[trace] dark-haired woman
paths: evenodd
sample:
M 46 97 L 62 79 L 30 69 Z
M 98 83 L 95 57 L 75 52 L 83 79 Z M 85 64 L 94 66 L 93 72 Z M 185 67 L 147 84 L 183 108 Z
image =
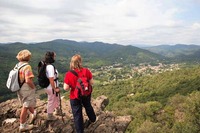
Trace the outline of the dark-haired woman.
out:
M 47 94 L 48 94 L 47 112 L 47 120 L 56 120 L 56 118 L 53 114 L 55 110 L 56 115 L 57 113 L 58 115 L 59 107 L 59 98 L 58 94 L 60 90 L 58 86 L 58 72 L 53 65 L 54 61 L 55 63 L 56 54 L 57 53 L 53 52 L 47 51 L 49 52 L 46 52 L 45 56 L 45 60 L 44 60 L 47 65 L 46 67 L 46 71 L 47 77 L 48 77 L 50 82 L 49 86 L 45 89 Z

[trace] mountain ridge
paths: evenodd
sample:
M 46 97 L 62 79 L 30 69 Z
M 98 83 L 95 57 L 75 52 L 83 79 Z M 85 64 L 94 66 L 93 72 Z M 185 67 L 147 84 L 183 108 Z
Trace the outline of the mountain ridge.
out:
M 165 57 L 174 58 L 178 57 L 182 55 L 187 55 L 185 56 L 189 55 L 189 56 L 193 54 L 200 49 L 200 46 L 198 45 L 192 44 L 188 45 L 184 44 L 178 44 L 174 45 L 161 45 L 149 47 L 146 47 L 145 49 L 158 54 L 165 56 Z
M 99 42 L 78 42 L 70 40 L 57 39 L 57 40 L 35 43 L 27 43 L 29 44 L 18 42 L 12 43 L 4 45 L 0 45 L 0 60 L 1 58 L 0 69 L 3 71 L 0 71 L 1 76 L 0 79 L 0 85 L 3 89 L 0 89 L 0 102 L 2 97 L 6 97 L 5 95 L 9 94 L 9 92 L 6 88 L 5 84 L 9 71 L 14 67 L 17 62 L 16 56 L 19 51 L 23 49 L 27 49 L 31 51 L 32 55 L 30 63 L 32 67 L 34 75 L 37 75 L 37 68 L 38 62 L 44 58 L 46 51 L 52 51 L 56 52 L 57 56 L 56 60 L 55 65 L 61 74 L 62 76 L 69 68 L 69 64 L 71 57 L 75 54 L 80 54 L 83 58 L 84 67 L 95 68 L 99 68 L 102 66 L 117 64 L 119 63 L 124 65 L 131 64 L 137 64 L 147 62 L 158 62 L 158 60 L 163 60 L 163 57 L 157 54 L 150 52 L 149 51 L 132 46 L 125 46 L 117 44 L 113 44 L 111 45 L 107 43 Z

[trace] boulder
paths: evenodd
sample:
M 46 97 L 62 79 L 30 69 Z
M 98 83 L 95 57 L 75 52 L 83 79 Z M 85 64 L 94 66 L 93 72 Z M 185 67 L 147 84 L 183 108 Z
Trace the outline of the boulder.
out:
M 86 133 L 124 133 L 127 127 L 131 121 L 131 116 L 116 116 L 113 112 L 105 111 L 105 107 L 109 104 L 109 99 L 105 96 L 100 96 L 95 99 L 92 99 L 92 104 L 94 108 L 95 112 L 97 116 L 97 121 L 84 130 L 85 132 Z M 37 118 L 34 120 L 33 125 L 34 123 L 34 128 L 30 131 L 28 132 L 37 133 L 50 133 L 48 132 L 55 133 L 73 133 L 75 132 L 72 113 L 69 101 L 64 98 L 62 98 L 62 110 L 64 114 L 65 112 L 64 120 L 64 124 L 61 116 L 56 116 L 58 120 L 52 121 L 47 121 L 46 118 L 46 108 L 47 102 L 43 101 L 44 100 L 37 99 L 37 104 L 36 108 L 37 112 Z M 13 99 L 5 102 L 0 103 L 0 132 L 3 133 L 14 133 L 19 131 L 19 118 L 21 110 L 21 106 L 19 101 L 17 99 Z M 83 110 L 84 122 L 87 118 L 88 119 L 84 109 Z M 27 116 L 27 120 L 28 122 L 28 118 Z

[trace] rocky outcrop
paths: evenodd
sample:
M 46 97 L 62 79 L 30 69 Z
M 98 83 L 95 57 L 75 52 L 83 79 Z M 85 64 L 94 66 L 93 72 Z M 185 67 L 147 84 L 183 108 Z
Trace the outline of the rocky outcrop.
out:
M 104 96 L 100 96 L 95 99 L 92 100 L 92 102 L 95 112 L 97 116 L 97 121 L 89 126 L 89 127 L 85 129 L 85 133 L 124 133 L 127 127 L 131 120 L 131 116 L 116 116 L 113 112 L 105 111 L 104 110 L 106 106 L 107 106 L 109 102 L 108 98 Z M 36 133 L 50 133 L 48 132 L 55 133 L 73 133 L 75 132 L 72 114 L 71 111 L 69 100 L 62 99 L 62 109 L 65 114 L 67 114 L 63 117 L 64 119 L 64 124 L 61 116 L 57 116 L 57 120 L 55 121 L 47 121 L 46 118 L 46 102 L 41 100 L 37 99 L 37 104 L 36 108 L 37 112 L 37 117 L 33 123 L 34 124 L 34 128 L 29 132 Z M 0 132 L 3 133 L 13 133 L 18 132 L 20 111 L 21 107 L 19 102 L 17 99 L 13 99 L 2 103 L 0 103 Z M 87 117 L 83 108 L 84 120 L 88 119 L 87 118 Z

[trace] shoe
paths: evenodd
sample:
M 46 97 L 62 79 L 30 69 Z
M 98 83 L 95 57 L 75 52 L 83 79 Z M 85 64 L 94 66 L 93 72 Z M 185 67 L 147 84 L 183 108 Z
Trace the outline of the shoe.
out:
M 34 114 L 30 114 L 30 123 L 34 123 L 33 122 L 35 119 L 37 115 L 36 109 L 35 111 L 34 109 Z
M 48 114 L 47 116 L 47 120 L 53 121 L 57 119 L 53 114 Z
M 19 129 L 20 132 L 28 131 L 29 130 L 33 129 L 33 127 L 34 127 L 32 123 L 31 125 L 25 124 L 24 126 L 20 126 Z
M 84 128 L 88 128 L 92 123 L 90 120 L 86 120 L 84 124 Z

